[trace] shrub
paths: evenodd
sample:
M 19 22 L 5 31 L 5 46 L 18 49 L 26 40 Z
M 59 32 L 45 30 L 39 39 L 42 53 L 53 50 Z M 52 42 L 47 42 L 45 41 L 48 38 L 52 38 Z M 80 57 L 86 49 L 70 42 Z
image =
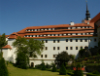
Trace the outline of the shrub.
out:
M 5 62 L 4 58 L 0 58 L 0 76 L 9 76 L 8 73 L 8 72 Z
M 28 61 L 29 63 L 28 58 L 24 53 L 20 52 L 17 54 L 16 62 L 16 66 L 23 69 L 27 69 L 28 67 Z
M 50 69 L 51 67 L 51 65 L 47 64 L 45 65 L 47 69 Z
M 64 64 L 62 64 L 60 68 L 59 74 L 62 75 L 66 75 L 66 67 L 65 69 Z
M 56 69 L 55 64 L 53 64 L 52 72 L 56 72 L 57 71 L 57 67 Z
M 80 64 L 78 64 L 75 71 L 74 70 L 74 74 L 71 76 L 83 76 L 83 73 L 81 69 L 82 68 Z
M 100 75 L 100 73 L 96 70 L 92 72 L 94 73 L 92 74 Z
M 44 62 L 42 60 L 41 66 L 41 70 L 46 70 L 46 67 Z
M 87 73 L 87 76 L 98 76 L 92 73 Z

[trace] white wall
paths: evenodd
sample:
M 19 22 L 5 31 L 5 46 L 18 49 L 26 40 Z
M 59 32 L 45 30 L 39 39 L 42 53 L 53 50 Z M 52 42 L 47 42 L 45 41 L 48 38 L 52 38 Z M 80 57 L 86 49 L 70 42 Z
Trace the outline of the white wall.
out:
M 78 38 L 59 38 L 45 39 L 37 39 L 35 40 L 40 40 L 40 41 L 44 40 L 45 47 L 47 47 L 47 50 L 44 49 L 43 53 L 42 51 L 43 57 L 42 59 L 41 56 L 37 56 L 39 57 L 34 59 L 36 60 L 30 59 L 30 65 L 32 61 L 33 63 L 34 61 L 34 65 L 39 64 L 40 64 L 43 59 L 45 63 L 51 64 L 54 60 L 55 58 L 52 56 L 55 54 L 62 53 L 60 52 L 65 51 L 69 53 L 67 54 L 72 54 L 77 56 L 77 55 L 79 51 L 81 46 L 84 48 L 85 46 L 89 46 L 89 48 L 93 47 L 98 45 L 98 40 L 95 42 L 94 39 L 95 38 L 97 39 L 97 37 L 76 37 Z M 8 45 L 10 45 L 12 49 L 11 50 L 5 49 L 4 51 L 4 55 L 5 59 L 10 58 L 8 60 L 13 62 L 14 64 L 16 61 L 16 55 L 15 51 L 16 53 L 16 48 L 12 46 L 12 43 L 16 40 L 14 39 L 8 39 Z M 53 50 L 53 47 L 56 47 L 56 50 Z M 57 47 L 60 47 L 60 50 L 57 50 Z M 70 47 L 73 47 L 73 50 L 70 50 Z M 75 39 L 78 39 L 78 42 L 75 41 Z M 81 38 L 83 41 L 81 43 L 80 40 Z M 58 44 L 57 40 L 61 40 L 60 41 Z M 86 42 L 83 40 L 87 39 L 87 42 Z M 78 48 L 78 50 L 76 50 L 76 45 Z M 45 58 L 45 53 L 47 56 L 47 58 Z M 74 41 L 70 42 L 70 40 L 71 39 Z M 46 40 L 49 42 L 45 43 L 45 41 Z M 53 41 L 53 40 L 56 40 L 54 44 Z M 68 42 L 66 42 L 66 39 L 68 39 Z M 66 47 L 68 47 L 68 50 L 66 50 Z
M 16 39 L 8 39 L 8 45 L 10 45 L 12 49 L 11 50 L 11 54 L 10 59 L 14 64 L 16 61 L 16 47 L 15 47 L 12 45 L 15 40 Z

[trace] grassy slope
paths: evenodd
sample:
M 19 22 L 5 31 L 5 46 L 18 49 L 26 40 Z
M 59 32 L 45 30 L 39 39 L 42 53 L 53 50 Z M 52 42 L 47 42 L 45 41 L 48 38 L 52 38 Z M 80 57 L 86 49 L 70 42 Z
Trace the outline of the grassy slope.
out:
M 9 64 L 8 66 L 9 76 L 69 76 L 67 75 L 59 75 L 59 73 L 57 72 L 43 71 L 36 69 L 28 69 L 26 70 L 14 67 L 13 65 Z

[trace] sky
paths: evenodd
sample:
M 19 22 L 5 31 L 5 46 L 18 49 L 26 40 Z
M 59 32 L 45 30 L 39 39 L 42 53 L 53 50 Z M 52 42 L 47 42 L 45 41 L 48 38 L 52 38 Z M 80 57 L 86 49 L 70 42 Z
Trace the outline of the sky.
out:
M 80 23 L 85 19 L 86 7 L 86 0 L 0 0 L 0 34 L 6 33 L 4 34 L 9 35 L 14 32 L 17 32 L 27 27 L 34 26 L 52 25 L 63 24 L 69 24 L 72 20 L 75 23 Z M 100 0 L 87 0 L 88 2 L 88 7 L 90 14 L 91 18 L 92 18 L 97 15 L 100 11 Z

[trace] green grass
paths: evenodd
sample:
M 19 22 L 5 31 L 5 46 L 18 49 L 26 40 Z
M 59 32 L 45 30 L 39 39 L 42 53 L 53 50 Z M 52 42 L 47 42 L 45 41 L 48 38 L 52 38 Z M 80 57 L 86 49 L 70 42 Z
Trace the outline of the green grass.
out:
M 10 64 L 7 66 L 9 72 L 9 76 L 70 76 L 68 75 L 59 75 L 59 73 L 58 72 L 44 71 L 36 69 L 26 69 L 28 70 L 18 68 L 13 66 L 14 65 Z

